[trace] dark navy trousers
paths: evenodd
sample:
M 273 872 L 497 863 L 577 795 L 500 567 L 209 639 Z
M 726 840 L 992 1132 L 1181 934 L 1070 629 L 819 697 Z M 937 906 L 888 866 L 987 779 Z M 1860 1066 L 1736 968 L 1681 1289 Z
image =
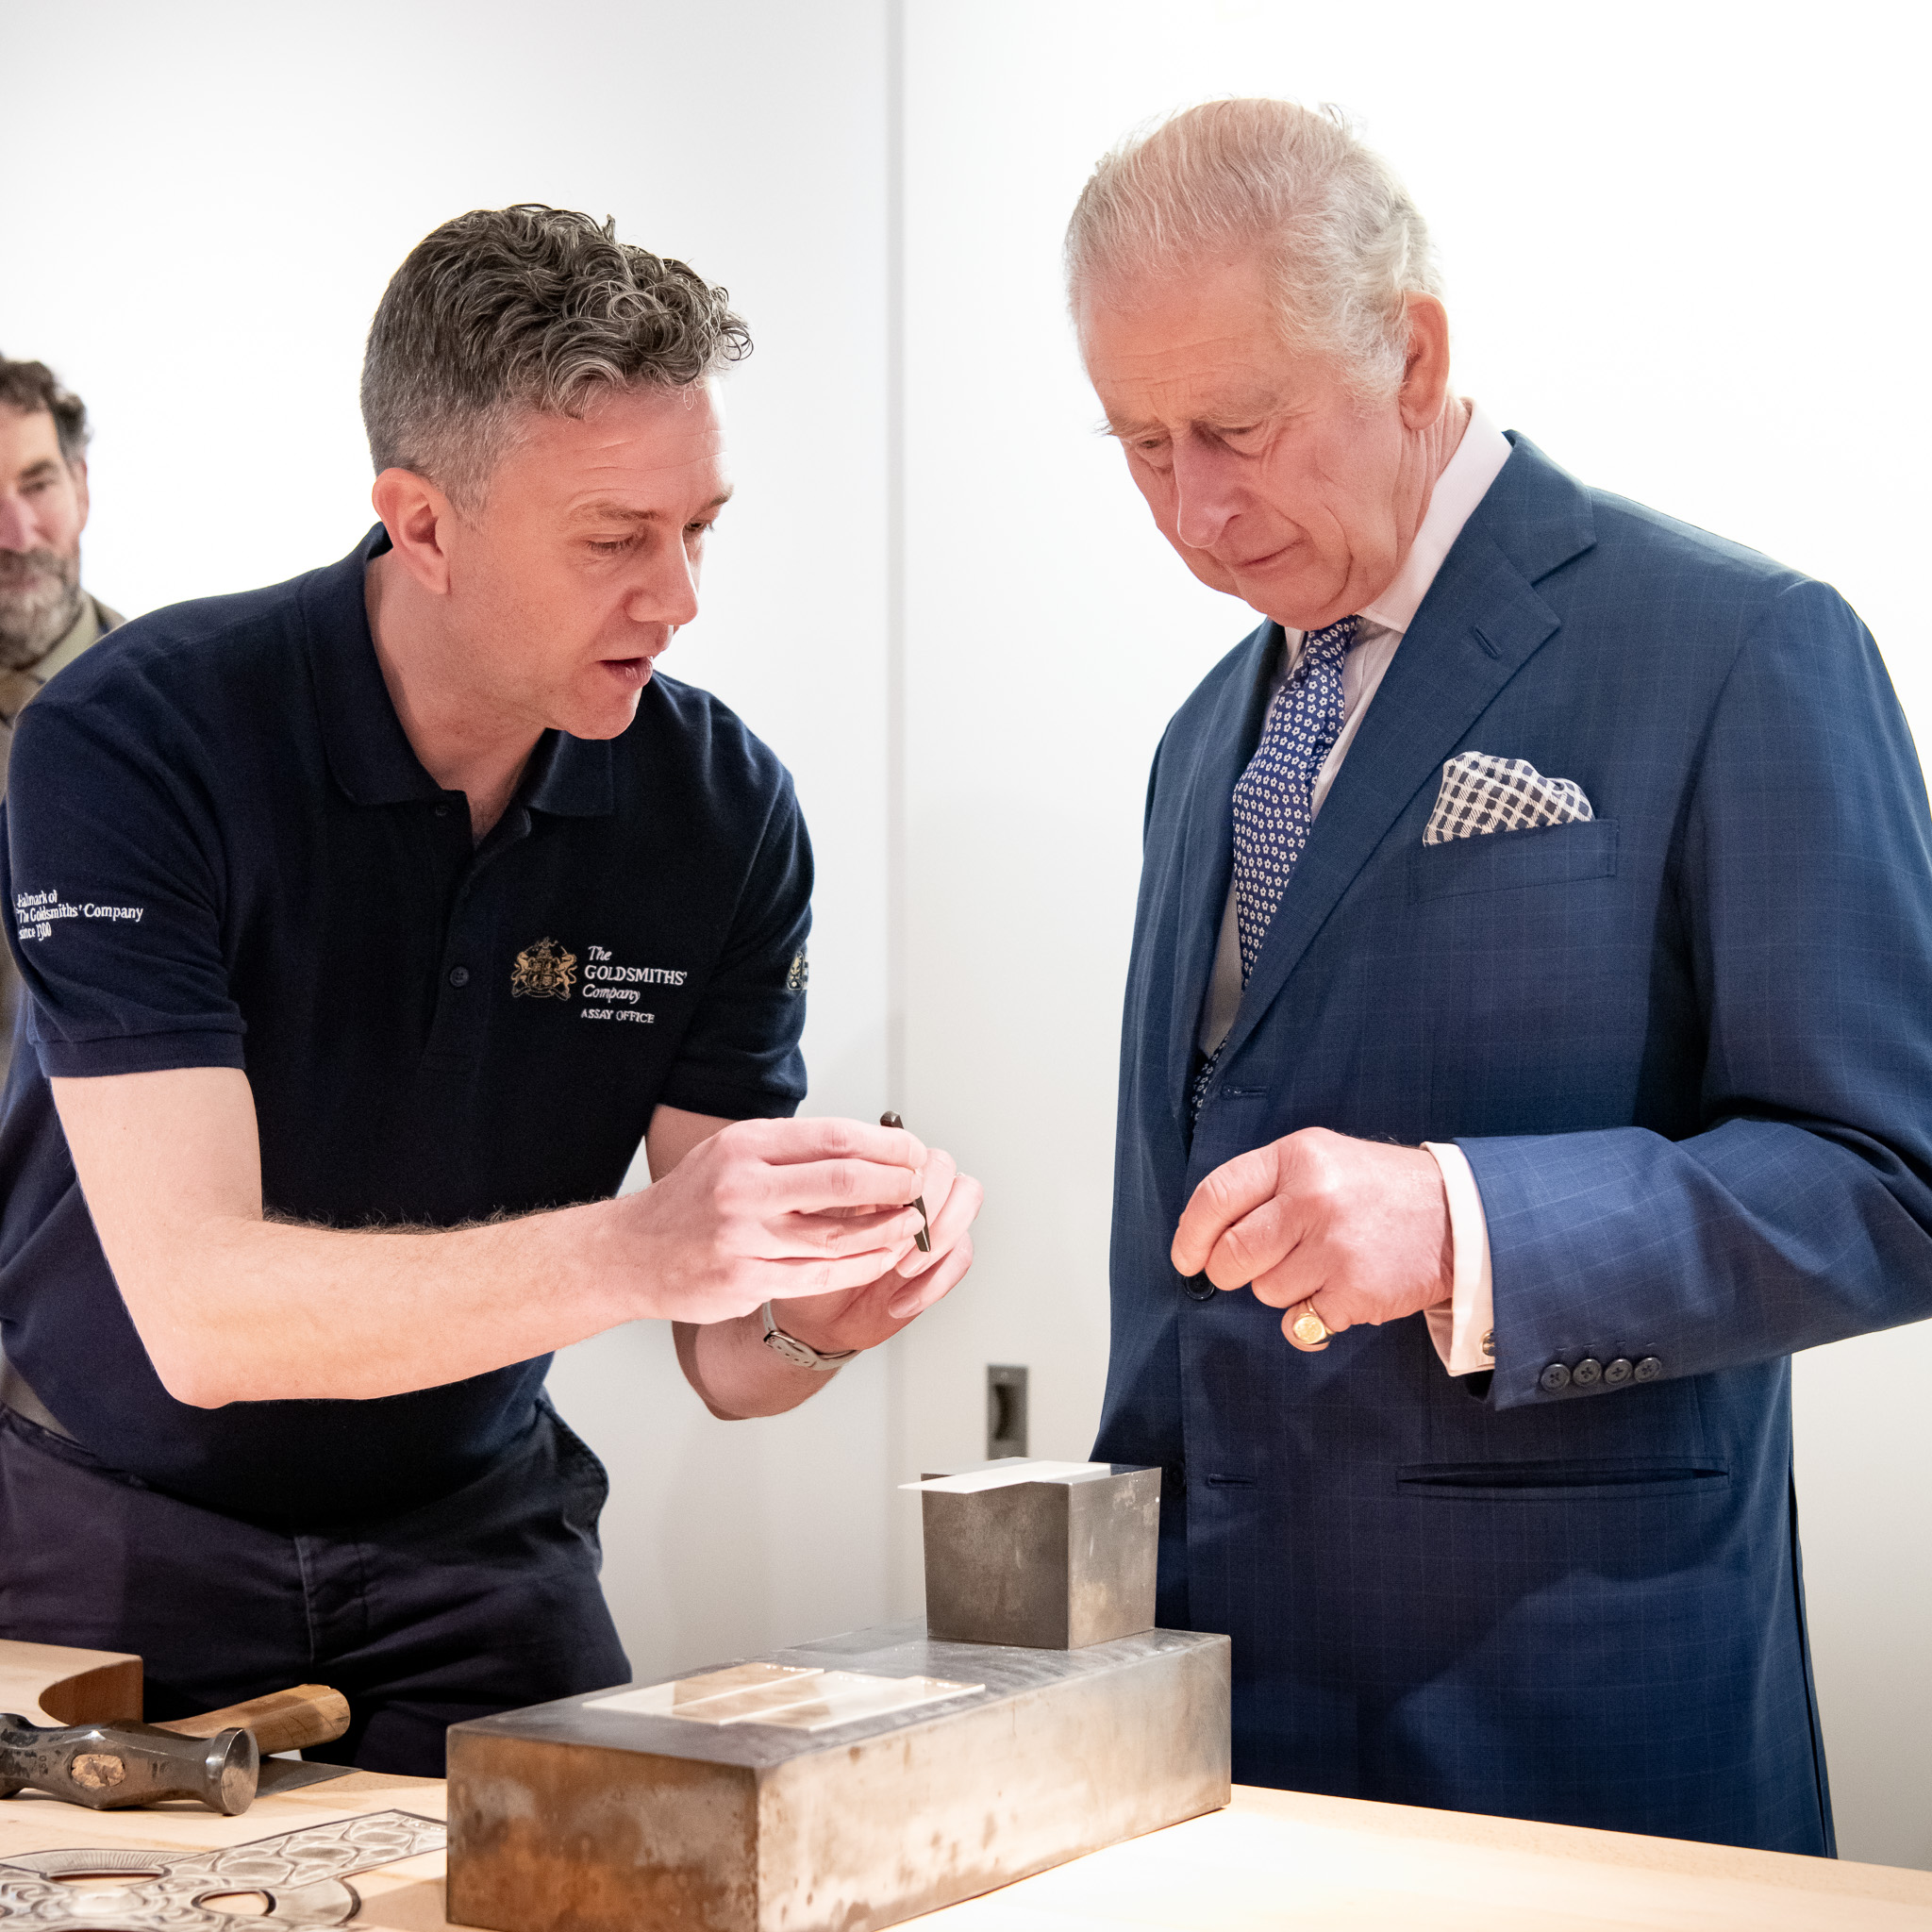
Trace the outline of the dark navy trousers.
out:
M 305 1755 L 395 1774 L 443 1775 L 445 1727 L 456 1722 L 628 1681 L 630 1673 L 599 1586 L 598 1518 L 608 1490 L 603 1466 L 543 1401 L 530 1427 L 487 1472 L 452 1494 L 387 1521 L 293 1534 L 225 1516 L 158 1491 L 104 1465 L 79 1446 L 0 1407 L 0 1637 L 139 1653 L 145 1661 L 148 1718 L 186 1716 L 300 1682 L 329 1683 L 349 1699 L 353 1724 L 343 1739 Z

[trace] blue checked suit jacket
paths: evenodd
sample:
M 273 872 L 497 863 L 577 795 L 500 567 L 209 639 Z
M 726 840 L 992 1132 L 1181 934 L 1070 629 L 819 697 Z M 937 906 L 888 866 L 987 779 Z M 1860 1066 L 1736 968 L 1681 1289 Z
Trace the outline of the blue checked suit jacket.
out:
M 1185 1100 L 1230 869 L 1230 792 L 1257 740 L 1277 631 L 1265 624 L 1215 668 L 1174 719 L 1155 758 L 1124 1020 L 1112 1266 L 1113 1341 L 1098 1457 L 1164 1466 L 1160 1619 L 1233 1637 L 1237 1777 L 1280 1786 L 1813 1853 L 1831 1848 L 1830 1809 L 1809 1674 L 1791 1485 L 1790 1352 L 1932 1313 L 1932 840 L 1914 746 L 1870 635 L 1836 593 L 1753 553 L 1579 484 L 1516 436 L 1512 455 L 1447 558 L 1374 698 L 1279 907 L 1191 1137 Z M 1273 1309 L 1177 1275 L 1168 1243 L 1193 1186 L 1235 1154 L 1311 1124 L 1362 1137 L 1458 1141 L 1481 1187 L 1492 1249 L 1497 1349 L 1493 1378 L 1446 1376 L 1420 1318 L 1344 1334 L 1319 1357 L 1291 1351 Z M 1520 758 L 1583 786 L 1592 822 L 1424 845 L 1443 760 L 1463 750 Z M 1588 1357 L 1660 1362 L 1657 1380 L 1544 1390 L 1545 1368 Z

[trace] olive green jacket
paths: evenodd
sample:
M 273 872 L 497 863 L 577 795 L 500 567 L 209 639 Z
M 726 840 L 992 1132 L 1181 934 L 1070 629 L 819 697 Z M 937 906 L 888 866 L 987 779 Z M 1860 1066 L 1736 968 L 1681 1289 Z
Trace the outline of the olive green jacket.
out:
M 92 596 L 84 596 L 81 609 L 73 625 L 46 656 L 27 670 L 0 672 L 0 790 L 5 786 L 15 721 L 23 708 L 44 684 L 101 637 L 124 622 L 120 615 Z M 0 1083 L 5 1083 L 23 991 L 10 951 L 0 944 Z

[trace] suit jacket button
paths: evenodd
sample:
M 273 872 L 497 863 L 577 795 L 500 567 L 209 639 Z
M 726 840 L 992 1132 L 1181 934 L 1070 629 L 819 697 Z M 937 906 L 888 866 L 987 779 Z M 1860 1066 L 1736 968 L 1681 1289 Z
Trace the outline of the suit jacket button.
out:
M 1637 1382 L 1647 1382 L 1655 1379 L 1662 1374 L 1663 1366 L 1659 1358 L 1648 1355 L 1635 1363 L 1633 1374 Z
M 1554 1362 L 1545 1367 L 1539 1379 L 1541 1387 L 1547 1391 L 1555 1392 L 1567 1387 L 1572 1379 L 1569 1368 L 1561 1362 Z
M 1619 1385 L 1630 1378 L 1633 1373 L 1633 1366 L 1628 1359 L 1619 1357 L 1604 1367 L 1603 1379 L 1607 1385 Z
M 1214 1298 L 1218 1291 L 1205 1273 L 1184 1280 L 1183 1286 L 1188 1296 L 1197 1302 L 1206 1302 Z
M 1603 1367 L 1595 1358 L 1587 1357 L 1577 1364 L 1573 1374 L 1573 1381 L 1580 1386 L 1593 1385 L 1603 1377 Z

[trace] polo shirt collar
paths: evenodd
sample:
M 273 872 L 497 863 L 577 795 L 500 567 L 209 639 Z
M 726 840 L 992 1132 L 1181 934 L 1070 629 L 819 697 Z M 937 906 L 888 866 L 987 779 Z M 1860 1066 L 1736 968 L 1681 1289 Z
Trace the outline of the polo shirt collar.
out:
M 557 729 L 547 731 L 535 749 L 519 790 L 520 799 L 528 808 L 558 816 L 584 817 L 608 816 L 613 812 L 612 743 L 608 741 L 582 741 Z
M 417 757 L 393 708 L 367 620 L 364 583 L 368 563 L 391 547 L 385 528 L 378 524 L 344 559 L 312 575 L 304 598 L 308 650 L 328 760 L 337 782 L 352 802 L 371 806 L 441 800 L 445 794 Z M 520 804 L 559 816 L 608 816 L 614 808 L 610 745 L 550 729 L 538 742 L 519 791 Z

